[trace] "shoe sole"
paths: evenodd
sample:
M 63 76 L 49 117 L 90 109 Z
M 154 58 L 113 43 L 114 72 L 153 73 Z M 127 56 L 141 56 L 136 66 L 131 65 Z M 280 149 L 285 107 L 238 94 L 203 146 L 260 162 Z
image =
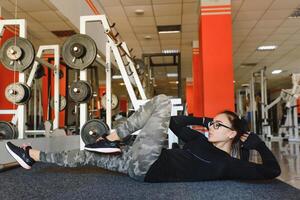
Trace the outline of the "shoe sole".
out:
M 89 148 L 85 147 L 84 149 L 90 151 L 102 153 L 114 153 L 121 152 L 121 150 L 117 148 Z
M 7 144 L 6 143 L 6 148 L 9 153 L 22 167 L 26 169 L 31 169 L 31 166 L 30 166 L 23 161 L 18 155 L 11 150 Z

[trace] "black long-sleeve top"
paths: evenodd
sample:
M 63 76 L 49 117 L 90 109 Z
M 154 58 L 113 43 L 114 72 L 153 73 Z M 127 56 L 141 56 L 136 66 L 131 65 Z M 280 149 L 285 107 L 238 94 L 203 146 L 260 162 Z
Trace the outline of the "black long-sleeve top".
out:
M 262 179 L 271 179 L 280 175 L 281 171 L 277 161 L 273 154 L 259 138 L 256 134 L 251 133 L 243 144 L 244 148 L 257 150 L 260 154 L 262 159 L 262 164 L 258 164 L 247 161 L 234 158 L 224 151 L 216 147 L 211 143 L 207 139 L 203 134 L 188 127 L 190 125 L 201 125 L 207 127 L 208 122 L 212 120 L 208 118 L 202 118 L 183 116 L 176 116 L 171 117 L 170 128 L 185 144 L 182 149 L 163 149 L 158 159 L 152 164 L 145 177 L 144 181 L 149 182 L 163 182 L 186 181 L 220 180 L 225 179 L 255 180 Z

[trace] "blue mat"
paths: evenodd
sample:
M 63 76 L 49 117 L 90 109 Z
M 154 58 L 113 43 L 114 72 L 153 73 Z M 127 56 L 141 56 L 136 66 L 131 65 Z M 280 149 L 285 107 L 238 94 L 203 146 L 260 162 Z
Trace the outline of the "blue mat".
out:
M 300 190 L 293 187 L 278 180 L 259 182 L 229 181 L 211 181 L 199 182 L 177 183 L 145 183 L 137 182 L 124 175 L 92 167 L 78 168 L 64 168 L 53 165 L 38 163 L 30 170 L 26 170 L 19 168 L 0 173 L 1 180 L 0 195 L 0 200 L 40 199 L 55 199 L 59 200 L 74 199 L 94 199 L 105 199 L 109 200 L 120 199 L 124 200 L 131 199 L 148 200 L 146 199 L 183 200 L 206 199 L 243 200 L 272 200 L 276 199 L 285 200 L 300 200 Z

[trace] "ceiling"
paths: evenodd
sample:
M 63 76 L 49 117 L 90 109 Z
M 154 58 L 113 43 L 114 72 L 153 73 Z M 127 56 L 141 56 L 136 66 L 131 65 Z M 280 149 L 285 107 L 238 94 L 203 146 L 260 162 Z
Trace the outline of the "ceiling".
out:
M 300 18 L 292 19 L 288 18 L 294 10 L 300 6 L 300 0 L 232 0 L 233 48 L 233 52 L 235 83 L 237 87 L 244 83 L 250 82 L 250 72 L 256 71 L 267 65 L 267 73 L 269 81 L 269 87 L 276 88 L 289 87 L 291 81 L 289 77 L 291 73 L 300 73 L 300 58 L 298 54 L 300 47 Z M 198 40 L 198 0 L 94 0 L 104 10 L 110 21 L 116 23 L 116 27 L 122 38 L 127 43 L 129 47 L 134 49 L 134 54 L 139 57 L 143 53 L 156 53 L 168 49 L 177 49 L 181 51 L 182 77 L 192 77 L 192 40 Z M 69 22 L 48 0 L 1 0 L 0 5 L 3 9 L 1 15 L 6 18 L 27 18 L 29 37 L 36 47 L 41 44 L 57 43 L 61 45 L 66 38 L 58 38 L 49 31 L 71 29 L 78 32 L 74 25 Z M 157 34 L 156 25 L 177 25 L 181 23 L 182 29 L 181 33 L 167 34 Z M 257 46 L 271 44 L 278 45 L 277 49 L 273 51 L 263 52 L 256 51 Z M 164 74 L 173 69 L 165 68 L 161 68 L 156 71 L 158 85 L 160 79 L 166 79 Z M 285 71 L 278 75 L 271 75 L 272 69 L 281 69 Z M 134 12 L 138 9 L 144 10 L 144 15 L 138 15 Z M 256 63 L 256 66 L 244 67 L 243 64 Z M 158 60 L 159 62 L 167 62 L 164 60 Z M 151 39 L 145 39 L 145 37 L 151 37 Z

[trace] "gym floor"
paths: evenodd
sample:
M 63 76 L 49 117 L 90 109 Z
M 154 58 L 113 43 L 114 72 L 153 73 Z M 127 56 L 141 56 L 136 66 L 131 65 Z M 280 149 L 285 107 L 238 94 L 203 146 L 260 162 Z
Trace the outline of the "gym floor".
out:
M 272 151 L 278 160 L 280 164 L 282 172 L 278 179 L 290 185 L 299 189 L 300 189 L 300 143 L 286 142 L 272 142 L 271 147 Z M 269 145 L 271 144 L 266 144 Z

